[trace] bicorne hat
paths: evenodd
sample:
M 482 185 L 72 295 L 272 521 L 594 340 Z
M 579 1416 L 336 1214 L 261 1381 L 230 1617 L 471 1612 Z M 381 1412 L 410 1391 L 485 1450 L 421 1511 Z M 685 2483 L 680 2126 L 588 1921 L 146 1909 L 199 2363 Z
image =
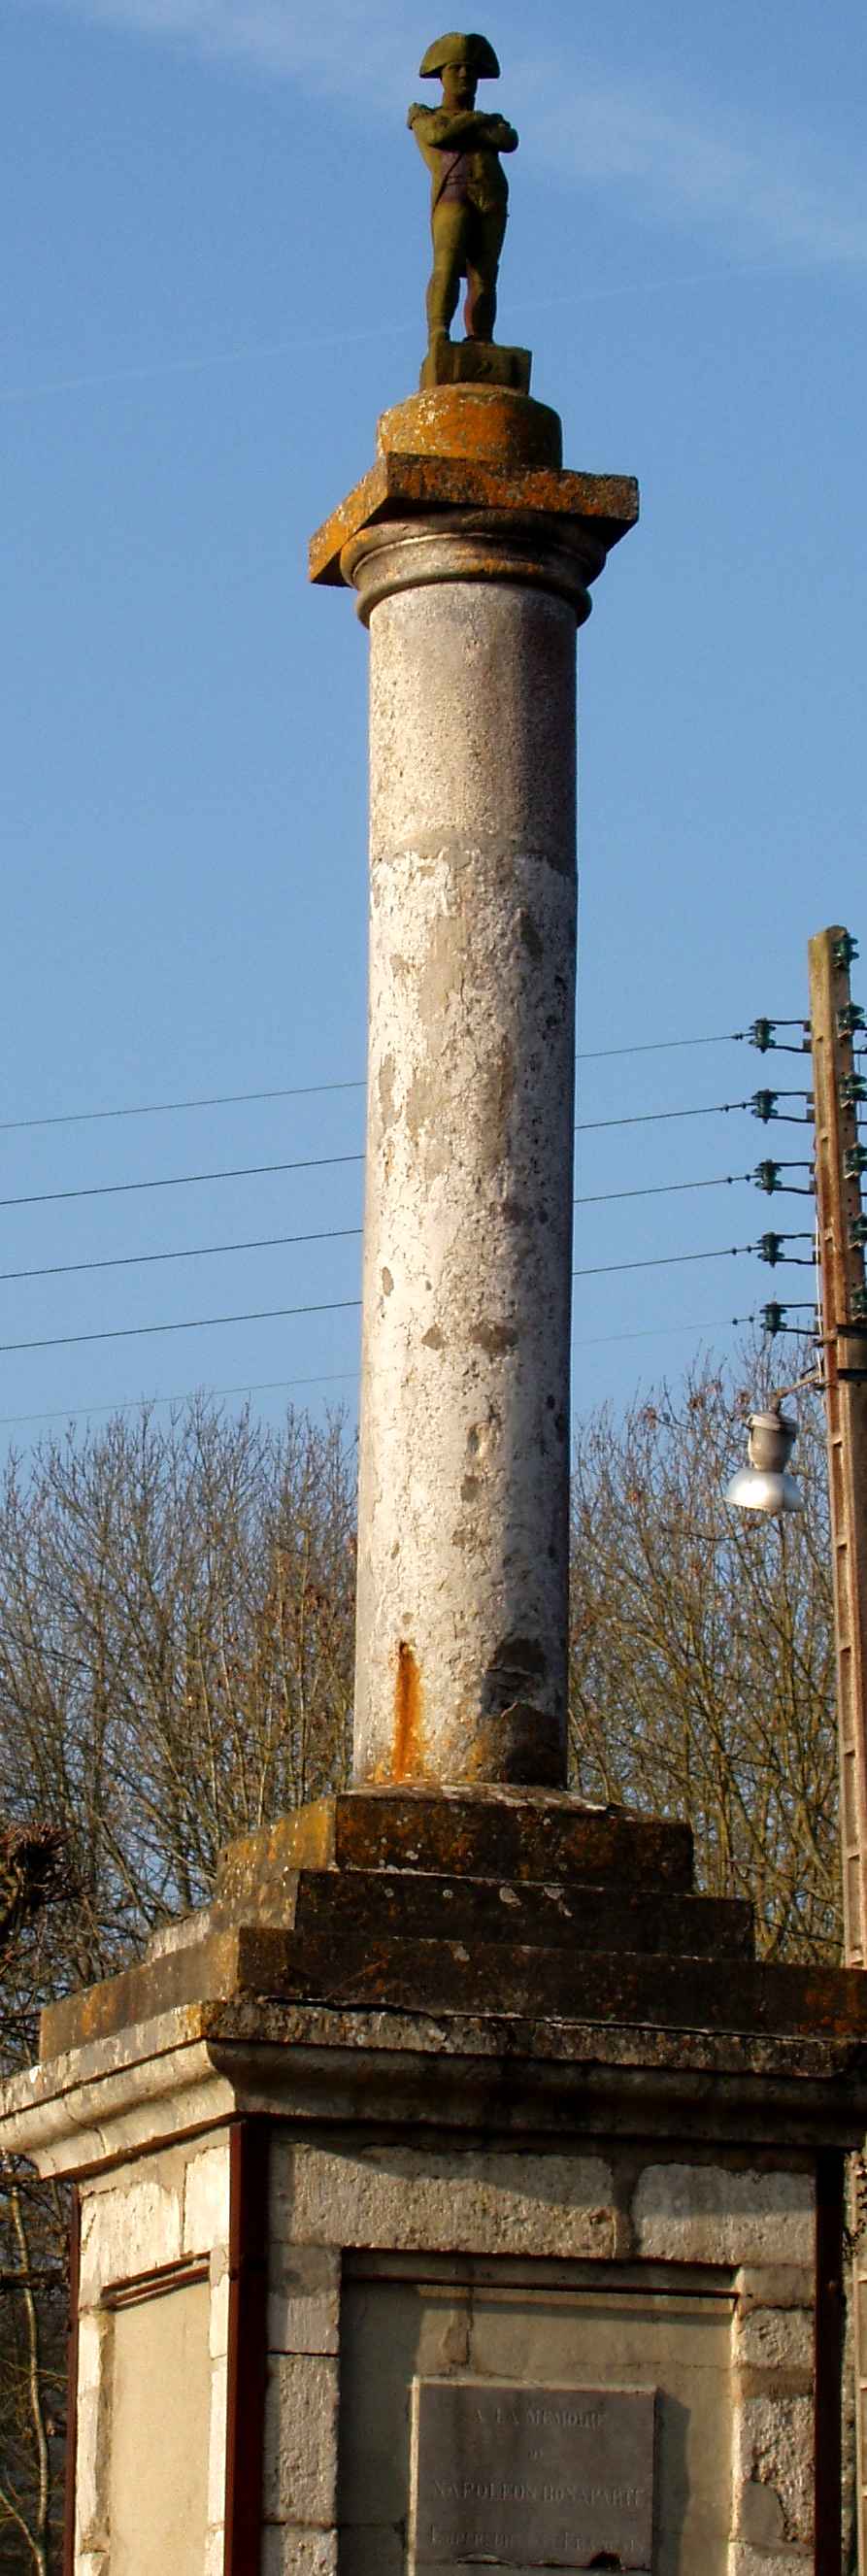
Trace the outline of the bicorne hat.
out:
M 435 77 L 448 67 L 467 66 L 479 79 L 500 77 L 500 66 L 495 51 L 487 39 L 477 33 L 463 34 L 454 32 L 446 34 L 429 46 L 420 65 L 420 77 Z

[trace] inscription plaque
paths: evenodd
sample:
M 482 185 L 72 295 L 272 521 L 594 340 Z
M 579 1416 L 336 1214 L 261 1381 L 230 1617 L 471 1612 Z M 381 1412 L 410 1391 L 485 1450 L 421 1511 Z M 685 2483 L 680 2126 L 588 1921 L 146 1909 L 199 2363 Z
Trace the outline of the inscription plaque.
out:
M 508 2381 L 417 2379 L 413 2385 L 413 2462 L 412 2535 L 416 2565 L 452 2567 L 474 2560 L 523 2569 L 608 2567 L 631 2570 L 650 2570 L 653 2528 L 655 2391 L 646 2389 L 533 2386 Z

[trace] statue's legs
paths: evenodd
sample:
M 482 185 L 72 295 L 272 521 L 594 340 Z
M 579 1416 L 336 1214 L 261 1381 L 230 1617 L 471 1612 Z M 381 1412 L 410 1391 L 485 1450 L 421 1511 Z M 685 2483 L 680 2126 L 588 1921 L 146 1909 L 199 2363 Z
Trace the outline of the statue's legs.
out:
M 468 338 L 491 340 L 496 318 L 498 268 L 506 227 L 506 213 L 502 208 L 484 213 L 470 203 L 446 200 L 435 206 L 432 219 L 434 265 L 427 295 L 429 341 L 448 336 L 458 303 L 461 276 L 467 280 L 464 320 Z
M 427 293 L 427 316 L 430 341 L 448 336 L 458 303 L 461 276 L 466 273 L 466 246 L 473 209 L 457 201 L 441 201 L 434 209 L 432 219 L 434 265 Z
M 497 278 L 506 225 L 506 212 L 500 209 L 484 213 L 472 208 L 472 221 L 465 246 L 467 289 L 464 312 L 467 337 L 487 341 L 493 340 L 497 306 Z

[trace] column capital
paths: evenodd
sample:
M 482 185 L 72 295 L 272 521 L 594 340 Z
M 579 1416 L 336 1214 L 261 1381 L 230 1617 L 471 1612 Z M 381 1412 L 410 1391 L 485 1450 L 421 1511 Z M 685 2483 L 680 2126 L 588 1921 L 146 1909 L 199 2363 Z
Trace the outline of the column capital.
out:
M 312 538 L 309 551 L 310 579 L 321 586 L 362 586 L 357 573 L 389 537 L 406 548 L 415 537 L 412 580 L 477 578 L 531 580 L 573 598 L 577 589 L 585 599 L 578 617 L 587 615 L 586 585 L 602 569 L 608 552 L 636 522 L 640 505 L 635 478 L 573 472 L 560 465 L 560 425 L 556 413 L 520 394 L 469 387 L 439 388 L 397 406 L 379 422 L 377 462 Z M 424 573 L 418 539 L 457 548 L 450 571 L 432 568 L 443 556 L 430 551 L 428 574 Z M 538 572 L 529 569 L 535 553 L 541 559 Z M 376 547 L 364 544 L 377 531 Z M 486 565 L 479 553 L 494 556 Z
M 563 599 L 573 608 L 578 626 L 590 615 L 589 585 L 603 569 L 608 548 L 597 524 L 587 519 L 579 522 L 539 511 L 508 508 L 481 510 L 468 508 L 379 521 L 355 533 L 342 548 L 340 559 L 341 578 L 356 589 L 358 614 L 365 626 L 378 603 L 398 592 L 444 582 L 507 582 L 529 586 Z

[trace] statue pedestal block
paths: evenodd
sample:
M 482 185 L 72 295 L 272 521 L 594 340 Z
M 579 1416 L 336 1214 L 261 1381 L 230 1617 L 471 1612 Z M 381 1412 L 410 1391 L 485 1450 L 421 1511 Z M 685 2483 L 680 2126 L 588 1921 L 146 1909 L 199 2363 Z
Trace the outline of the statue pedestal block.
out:
M 441 385 L 484 385 L 529 394 L 532 363 L 531 351 L 468 338 L 456 343 L 444 338 L 433 342 L 423 363 L 419 386 L 425 390 Z
M 226 1853 L 213 1907 L 157 1937 L 139 1968 L 45 2015 L 41 2066 L 7 2086 L 0 2101 L 0 2145 L 79 2181 L 80 2239 L 72 2368 L 76 2576 L 104 2576 L 119 2563 L 147 2576 L 425 2576 L 489 2560 L 502 2569 L 606 2566 L 727 2576 L 790 2576 L 838 2566 L 843 2158 L 867 2119 L 867 1980 L 855 1972 L 756 1964 L 749 1907 L 693 1894 L 689 1828 L 583 1807 L 567 1795 L 491 1788 L 440 1792 L 360 1790 L 294 1816 Z

